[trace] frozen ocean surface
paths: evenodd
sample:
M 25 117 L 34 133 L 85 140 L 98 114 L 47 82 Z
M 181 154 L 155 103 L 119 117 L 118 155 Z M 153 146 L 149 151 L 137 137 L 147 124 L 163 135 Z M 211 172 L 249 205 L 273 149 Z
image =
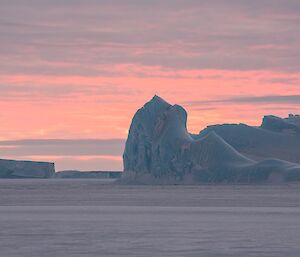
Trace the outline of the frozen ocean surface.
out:
M 0 180 L 0 257 L 48 257 L 85 256 L 168 257 L 203 256 L 242 257 L 253 256 L 284 257 L 300 257 L 300 184 L 271 185 L 181 186 L 131 186 L 109 185 L 100 180 L 79 180 L 52 179 L 48 180 Z

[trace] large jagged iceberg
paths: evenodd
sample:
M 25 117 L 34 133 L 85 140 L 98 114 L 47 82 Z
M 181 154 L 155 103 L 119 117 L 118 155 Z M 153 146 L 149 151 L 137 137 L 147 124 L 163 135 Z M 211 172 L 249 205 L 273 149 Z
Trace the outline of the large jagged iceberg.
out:
M 257 161 L 239 152 L 221 136 L 218 132 L 211 128 L 206 130 L 198 135 L 192 135 L 188 133 L 186 125 L 187 119 L 187 114 L 183 107 L 176 105 L 171 105 L 158 96 L 154 96 L 151 100 L 138 110 L 133 119 L 129 132 L 123 157 L 124 163 L 124 181 L 136 183 L 187 183 L 210 182 L 256 182 L 276 179 L 285 180 L 295 180 L 300 179 L 300 168 L 299 164 L 277 159 L 269 159 Z

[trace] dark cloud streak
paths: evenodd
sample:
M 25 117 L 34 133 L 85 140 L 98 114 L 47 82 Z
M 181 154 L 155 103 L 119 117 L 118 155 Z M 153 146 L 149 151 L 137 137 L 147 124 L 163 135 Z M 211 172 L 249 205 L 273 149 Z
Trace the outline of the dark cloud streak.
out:
M 300 95 L 269 95 L 265 96 L 256 96 L 234 97 L 222 99 L 218 99 L 203 101 L 193 101 L 182 103 L 185 105 L 196 107 L 197 106 L 220 104 L 225 104 L 223 105 L 230 104 L 266 104 L 295 105 L 299 105 L 300 107 Z
M 0 141 L 0 150 L 2 156 L 23 156 L 38 155 L 45 156 L 49 155 L 62 156 L 82 156 L 99 155 L 120 156 L 123 154 L 123 150 L 125 143 L 125 139 L 78 139 L 80 140 L 72 139 L 43 139 L 45 140 L 37 139 L 28 139 L 26 140 L 20 140 Z

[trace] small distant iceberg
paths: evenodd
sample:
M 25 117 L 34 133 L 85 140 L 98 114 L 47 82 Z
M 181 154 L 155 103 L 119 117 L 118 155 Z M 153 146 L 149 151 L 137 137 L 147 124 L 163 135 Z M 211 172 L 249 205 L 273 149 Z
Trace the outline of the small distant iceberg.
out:
M 65 170 L 63 171 L 59 171 L 54 174 L 53 178 L 58 178 L 65 179 L 63 178 L 70 179 L 113 179 L 120 178 L 122 174 L 122 172 L 120 171 L 85 171 L 69 170 Z
M 0 178 L 50 178 L 54 175 L 55 171 L 55 167 L 54 163 L 45 162 L 23 161 L 12 160 L 0 159 Z

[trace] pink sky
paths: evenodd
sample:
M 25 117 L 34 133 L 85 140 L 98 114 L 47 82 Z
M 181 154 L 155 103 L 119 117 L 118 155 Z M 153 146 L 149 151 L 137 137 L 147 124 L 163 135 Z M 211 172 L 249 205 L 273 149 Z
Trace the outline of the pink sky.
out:
M 135 111 L 139 108 L 156 93 L 171 103 L 177 103 L 183 105 L 189 113 L 188 124 L 190 132 L 197 133 L 208 125 L 219 123 L 234 123 L 241 122 L 258 126 L 263 115 L 270 114 L 285 116 L 290 112 L 299 112 L 299 105 L 294 102 L 262 102 L 258 104 L 253 102 L 237 103 L 229 101 L 225 103 L 221 101 L 237 97 L 287 96 L 297 95 L 299 91 L 297 86 L 286 84 L 277 80 L 289 79 L 291 74 L 262 71 L 235 71 L 213 70 L 180 70 L 173 73 L 169 72 L 164 72 L 155 67 L 151 72 L 149 67 L 145 67 L 145 71 L 151 74 L 140 77 L 134 72 L 129 72 L 126 76 L 126 66 L 120 71 L 121 77 L 97 76 L 92 77 L 76 76 L 9 75 L 0 75 L 0 81 L 4 84 L 12 85 L 19 89 L 2 96 L 0 107 L 6 111 L 1 114 L 2 124 L 7 124 L 0 128 L 1 140 L 9 140 L 31 138 L 126 138 L 130 123 Z M 66 85 L 71 85 L 65 92 L 59 93 Z M 144 67 L 133 67 L 131 68 L 142 72 Z M 293 74 L 294 79 L 300 80 L 300 74 Z M 27 91 L 26 87 L 33 84 L 34 89 Z M 205 103 L 201 104 L 190 103 L 195 101 Z M 53 91 L 51 95 L 45 88 Z
M 17 0 L 0 3 L 0 41 L 0 102 L 1 114 L 0 141 L 17 141 L 0 147 L 4 158 L 56 161 L 58 169 L 122 169 L 121 149 L 124 143 L 114 152 L 88 152 L 89 144 L 85 145 L 87 152 L 57 155 L 52 149 L 39 155 L 37 150 L 20 153 L 18 140 L 31 139 L 126 139 L 131 120 L 136 111 L 156 93 L 172 104 L 181 104 L 188 112 L 188 127 L 190 132 L 197 133 L 208 125 L 220 123 L 246 123 L 252 125 L 259 125 L 263 116 L 267 114 L 286 116 L 290 113 L 300 113 L 300 47 L 299 14 L 300 6 L 296 1 L 289 5 L 284 1 L 270 1 L 270 8 L 265 9 L 261 1 L 246 2 L 241 0 L 228 1 L 166 1 L 162 3 L 156 0 L 135 2 L 125 0 L 112 3 L 108 1 L 91 1 L 87 3 L 77 0 L 71 5 L 65 0 L 59 2 L 30 0 L 31 6 Z

